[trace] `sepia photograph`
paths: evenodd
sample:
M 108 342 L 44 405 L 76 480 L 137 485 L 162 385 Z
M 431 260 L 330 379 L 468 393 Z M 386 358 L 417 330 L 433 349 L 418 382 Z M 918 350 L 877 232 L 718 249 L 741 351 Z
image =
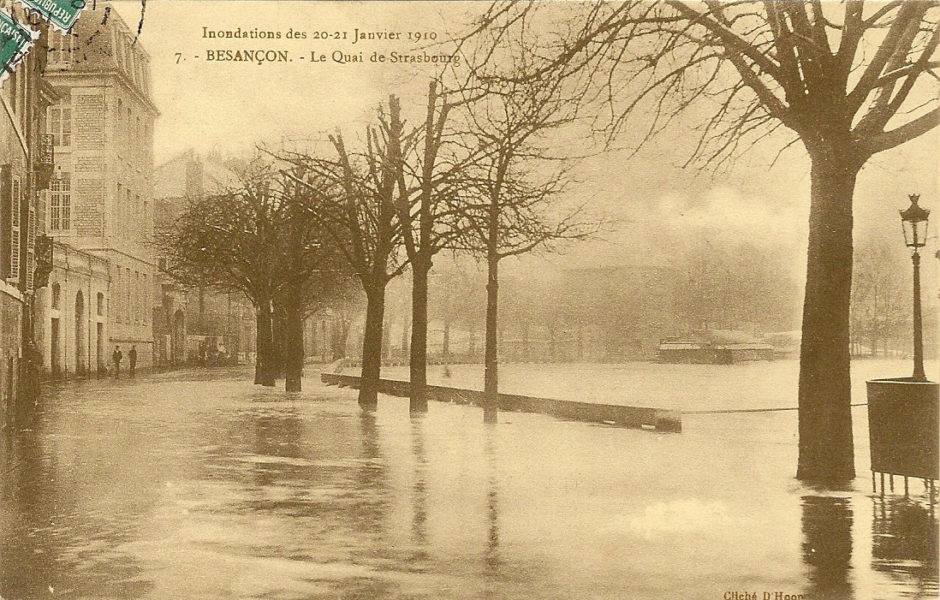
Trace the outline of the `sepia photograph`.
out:
M 940 136 L 940 1 L 923 0 L 0 0 L 0 600 L 602 599 L 607 600 L 933 600 L 940 594 L 937 506 L 940 475 L 940 242 Z

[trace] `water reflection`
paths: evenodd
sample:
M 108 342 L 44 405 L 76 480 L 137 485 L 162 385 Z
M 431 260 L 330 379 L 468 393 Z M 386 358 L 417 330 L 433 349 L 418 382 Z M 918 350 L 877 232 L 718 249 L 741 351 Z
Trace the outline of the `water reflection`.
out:
M 284 480 L 305 479 L 309 470 L 303 460 L 292 464 L 291 460 L 303 459 L 303 427 L 296 409 L 289 406 L 268 414 L 252 414 L 246 427 L 251 453 L 260 460 L 254 462 L 252 471 L 255 485 L 260 488 L 270 486 Z
M 926 597 L 937 597 L 938 559 L 938 522 L 932 506 L 901 497 L 873 497 L 872 502 L 873 511 L 872 522 L 872 566 L 875 570 L 886 573 L 896 581 L 911 582 L 916 590 L 915 595 Z
M 853 588 L 848 576 L 851 568 L 853 511 L 850 498 L 806 496 L 802 498 L 803 561 L 808 567 L 808 579 L 807 596 L 819 600 L 836 600 L 853 598 Z
M 427 548 L 427 474 L 428 466 L 424 443 L 425 431 L 425 419 L 423 415 L 417 414 L 411 414 L 411 444 L 414 457 L 414 467 L 412 491 L 412 506 L 413 510 L 411 531 L 413 543 L 417 546 L 417 550 L 413 558 L 421 561 L 428 559 Z
M 0 591 L 8 598 L 31 598 L 64 595 L 104 594 L 110 598 L 138 598 L 152 589 L 152 584 L 141 579 L 142 570 L 135 558 L 120 549 L 121 544 L 133 538 L 138 531 L 130 525 L 125 507 L 117 504 L 108 512 L 86 510 L 81 488 L 76 490 L 73 466 L 92 463 L 83 455 L 75 457 L 71 464 L 61 464 L 43 431 L 45 426 L 41 419 L 34 419 L 30 428 L 10 428 L 3 431 L 0 467 L 0 504 L 2 508 L 0 519 Z M 108 581 L 91 581 L 85 573 L 101 569 L 109 574 Z
M 484 556 L 487 575 L 497 575 L 500 569 L 501 561 L 499 550 L 500 533 L 499 526 L 498 467 L 495 437 L 496 433 L 492 427 L 486 427 L 484 446 L 485 460 L 487 475 L 486 479 L 487 501 L 487 542 Z
M 358 500 L 352 508 L 351 516 L 357 523 L 357 531 L 371 538 L 382 538 L 384 534 L 384 524 L 388 511 L 389 488 L 386 463 L 381 451 L 379 440 L 379 428 L 376 421 L 376 415 L 363 410 L 359 416 L 361 439 L 361 456 L 356 476 Z
M 29 597 L 48 592 L 44 587 L 58 585 L 60 578 L 56 571 L 60 560 L 56 553 L 57 548 L 50 538 L 48 526 L 52 519 L 48 511 L 49 505 L 41 500 L 48 497 L 48 491 L 43 484 L 47 479 L 36 475 L 43 472 L 42 453 L 38 432 L 31 429 L 19 430 L 4 430 L 1 468 L 3 472 L 2 495 L 3 517 L 0 521 L 0 544 L 3 549 L 3 554 L 0 560 L 0 579 L 4 593 L 12 597 Z

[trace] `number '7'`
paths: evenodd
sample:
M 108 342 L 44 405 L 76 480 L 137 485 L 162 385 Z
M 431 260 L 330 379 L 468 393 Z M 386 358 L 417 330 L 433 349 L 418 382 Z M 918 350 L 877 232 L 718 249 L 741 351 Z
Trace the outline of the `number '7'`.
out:
M 178 64 L 181 60 L 182 54 L 181 52 L 177 52 L 176 54 L 175 52 L 176 59 L 177 57 L 176 64 Z

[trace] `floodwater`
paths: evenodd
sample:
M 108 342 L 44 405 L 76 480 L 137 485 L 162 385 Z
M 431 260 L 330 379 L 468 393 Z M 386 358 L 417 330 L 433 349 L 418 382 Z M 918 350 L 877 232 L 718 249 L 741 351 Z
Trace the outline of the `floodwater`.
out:
M 360 414 L 353 391 L 320 386 L 310 368 L 302 395 L 259 389 L 246 381 L 246 371 L 182 372 L 129 380 L 77 382 L 51 389 L 37 423 L 29 430 L 4 430 L 0 446 L 0 597 L 5 598 L 299 599 L 304 598 L 582 598 L 691 599 L 768 600 L 803 594 L 805 599 L 937 597 L 937 521 L 918 480 L 910 482 L 910 499 L 900 493 L 882 498 L 870 492 L 864 407 L 855 409 L 858 478 L 850 490 L 816 490 L 796 482 L 796 412 L 685 415 L 683 434 L 666 434 L 559 421 L 542 415 L 503 414 L 497 426 L 484 426 L 479 408 L 434 403 L 425 417 L 409 418 L 406 399 L 382 397 L 376 415 Z M 792 401 L 792 364 L 764 363 L 764 369 L 644 365 L 643 382 L 658 377 L 692 384 L 686 396 L 672 398 L 683 409 L 732 408 Z M 630 388 L 610 373 L 625 366 L 587 366 L 527 365 L 503 369 L 506 379 L 534 394 L 556 381 L 555 398 L 577 385 L 595 390 L 613 377 L 615 389 Z M 896 369 L 875 375 L 893 376 L 905 363 L 869 366 Z M 776 383 L 755 383 L 756 372 Z

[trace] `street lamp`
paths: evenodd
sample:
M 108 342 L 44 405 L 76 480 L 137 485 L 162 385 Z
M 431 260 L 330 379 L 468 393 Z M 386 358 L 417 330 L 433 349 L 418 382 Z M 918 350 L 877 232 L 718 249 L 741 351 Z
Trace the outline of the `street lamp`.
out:
M 912 248 L 913 274 L 913 303 L 914 365 L 913 380 L 920 382 L 926 381 L 923 362 L 922 323 L 920 289 L 920 260 L 919 249 L 926 245 L 928 221 L 930 211 L 919 206 L 919 194 L 912 194 L 908 196 L 912 204 L 908 208 L 900 212 L 905 242 L 908 247 Z

